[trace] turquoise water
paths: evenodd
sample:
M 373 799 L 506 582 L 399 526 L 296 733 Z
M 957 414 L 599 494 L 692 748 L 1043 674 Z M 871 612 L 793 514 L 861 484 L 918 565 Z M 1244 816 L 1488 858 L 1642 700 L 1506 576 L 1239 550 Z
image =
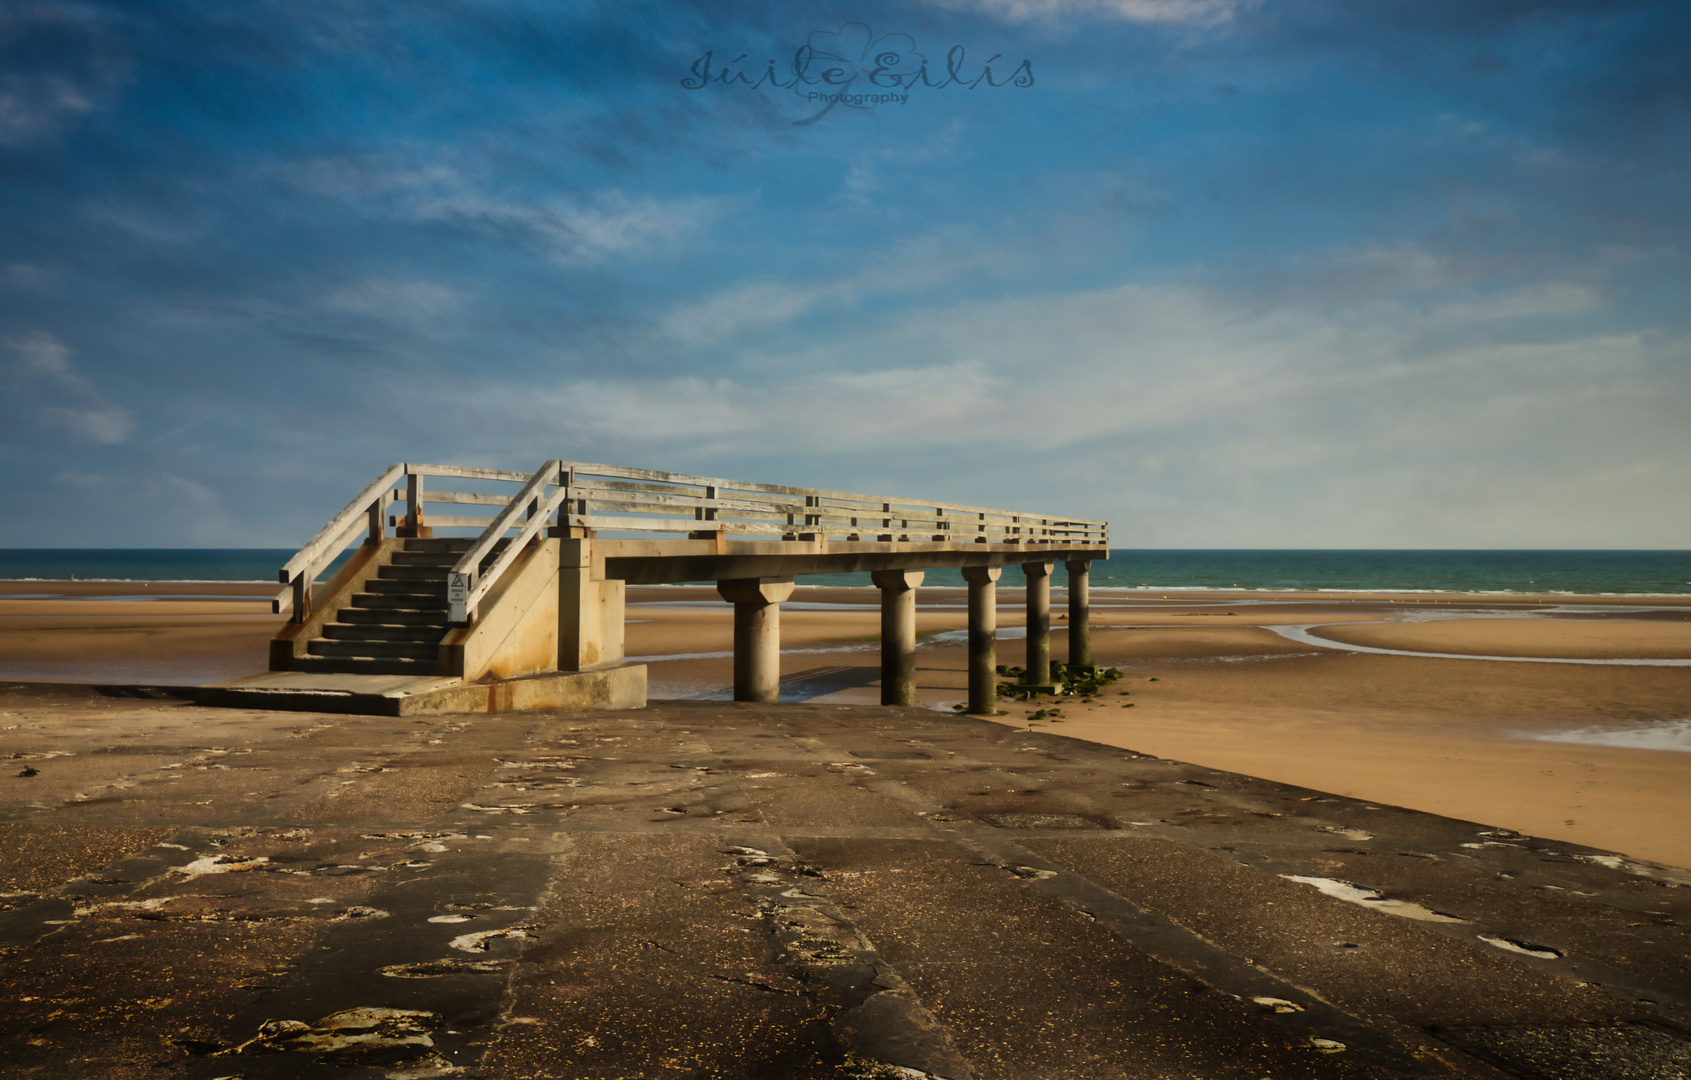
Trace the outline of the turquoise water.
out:
M 1286 590 L 1290 591 L 1623 594 L 1691 594 L 1691 551 L 1391 550 L 1236 550 L 1113 549 L 1108 560 L 1092 563 L 1091 587 L 1157 590 Z M 804 584 L 869 584 L 868 574 L 806 576 Z M 929 571 L 925 585 L 963 585 L 960 573 L 954 570 Z M 1022 578 L 1018 572 L 1009 569 L 1002 581 L 1015 586 Z M 1054 572 L 1054 584 L 1063 585 L 1067 573 L 1060 567 Z
M 1117 549 L 1108 560 L 1093 563 L 1093 588 L 1306 590 L 1604 594 L 1691 594 L 1691 551 L 1543 550 L 1219 550 Z M 192 581 L 275 581 L 277 569 L 295 552 L 285 549 L 98 549 L 76 550 L 0 549 L 0 580 L 33 580 Z M 804 584 L 869 586 L 868 574 L 806 575 Z M 929 571 L 927 585 L 963 585 L 957 570 Z M 1011 569 L 1005 579 L 1014 584 L 1021 576 Z M 1054 582 L 1061 586 L 1066 575 L 1059 567 Z
M 294 549 L 0 549 L 0 580 L 41 580 L 62 581 L 72 578 L 93 581 L 277 582 L 279 568 L 296 554 Z

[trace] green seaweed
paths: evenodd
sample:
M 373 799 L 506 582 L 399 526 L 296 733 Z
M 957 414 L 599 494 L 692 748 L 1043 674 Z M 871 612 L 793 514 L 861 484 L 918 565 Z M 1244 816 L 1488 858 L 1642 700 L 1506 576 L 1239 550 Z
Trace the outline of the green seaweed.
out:
M 1100 693 L 1103 687 L 1122 678 L 1123 672 L 1115 667 L 1101 668 L 1095 665 L 1072 665 L 1053 660 L 1050 665 L 1052 682 L 1056 689 L 1048 696 L 1089 698 Z M 1012 680 L 998 684 L 997 697 L 1020 701 L 1033 701 L 1048 693 L 1038 686 L 1025 684 L 1019 681 L 1026 673 L 1023 667 L 998 665 L 996 670 L 998 674 Z

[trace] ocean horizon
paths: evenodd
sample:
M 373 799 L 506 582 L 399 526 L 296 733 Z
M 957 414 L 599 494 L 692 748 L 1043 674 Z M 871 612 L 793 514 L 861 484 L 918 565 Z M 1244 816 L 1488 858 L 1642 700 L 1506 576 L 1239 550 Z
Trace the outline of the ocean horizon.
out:
M 1691 595 L 1691 550 L 1393 549 L 1111 549 L 1109 560 L 1094 562 L 1090 581 L 1093 589 L 1211 591 L 1293 591 L 1597 595 Z M 219 582 L 275 583 L 279 567 L 295 554 L 292 549 L 13 549 L 0 549 L 0 581 Z M 869 574 L 804 575 L 801 584 L 847 587 L 870 586 Z M 926 585 L 961 587 L 964 583 L 958 570 L 929 570 Z M 1059 568 L 1053 583 L 1061 587 L 1067 574 Z

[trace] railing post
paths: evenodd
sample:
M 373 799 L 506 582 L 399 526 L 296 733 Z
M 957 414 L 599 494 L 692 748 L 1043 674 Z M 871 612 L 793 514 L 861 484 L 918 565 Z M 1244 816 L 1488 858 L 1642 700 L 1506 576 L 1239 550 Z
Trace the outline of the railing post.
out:
M 891 570 L 872 572 L 872 581 L 881 591 L 882 604 L 881 635 L 882 673 L 881 704 L 886 705 L 915 705 L 915 590 L 925 578 L 924 571 Z
M 291 623 L 303 623 L 309 618 L 311 603 L 311 583 L 305 573 L 297 574 L 292 580 L 293 595 Z
M 384 491 L 378 494 L 367 509 L 368 519 L 368 535 L 366 543 L 370 545 L 379 545 L 385 537 L 385 521 L 386 505 L 388 501 L 388 490 Z
M 432 535 L 432 530 L 424 524 L 422 509 L 425 498 L 425 484 L 423 474 L 413 471 L 411 466 L 407 464 L 405 500 L 406 510 L 395 532 L 397 538 L 425 538 Z
M 1002 573 L 1001 567 L 966 567 L 961 571 L 968 584 L 968 652 L 969 690 L 968 713 L 978 715 L 997 715 L 996 630 L 996 584 Z

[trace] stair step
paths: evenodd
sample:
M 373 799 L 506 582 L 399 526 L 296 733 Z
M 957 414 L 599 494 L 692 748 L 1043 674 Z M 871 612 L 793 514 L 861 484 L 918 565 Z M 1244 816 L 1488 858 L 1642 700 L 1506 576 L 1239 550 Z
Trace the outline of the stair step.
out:
M 343 674 L 428 675 L 442 674 L 438 662 L 393 657 L 387 658 L 362 658 L 326 657 L 308 655 L 294 658 L 290 669 L 298 671 Z
M 365 641 L 406 642 L 436 647 L 450 628 L 447 624 L 425 624 L 357 623 L 335 622 L 326 624 L 322 628 L 323 637 L 336 641 Z
M 434 568 L 443 574 L 449 571 L 461 557 L 461 553 L 447 551 L 437 552 L 419 552 L 397 551 L 392 554 L 391 566 L 420 567 Z
M 382 580 L 426 581 L 444 583 L 450 570 L 450 563 L 445 566 L 425 565 L 385 565 L 378 568 L 376 578 Z
M 307 643 L 307 651 L 309 655 L 339 660 L 354 659 L 387 659 L 400 658 L 433 662 L 438 659 L 438 644 L 403 641 L 376 641 L 364 640 L 348 641 L 315 638 Z
M 439 675 L 439 644 L 451 630 L 446 601 L 446 582 L 450 569 L 475 542 L 465 538 L 421 539 L 404 539 L 401 548 L 362 585 L 363 590 L 349 596 L 321 630 L 321 635 L 306 644 L 307 655 L 295 658 L 295 670 L 325 673 Z
M 355 593 L 351 602 L 334 615 L 337 622 L 405 622 L 410 618 L 398 619 L 389 619 L 389 615 L 413 613 L 434 622 L 446 622 L 446 597 L 389 597 L 375 593 Z M 363 614 L 352 618 L 353 612 L 367 612 L 375 617 L 366 620 Z
M 444 580 L 402 579 L 388 579 L 379 577 L 365 580 L 364 587 L 370 594 L 397 595 L 411 594 L 436 596 L 444 598 L 447 584 Z
M 427 631 L 443 634 L 451 628 L 447 620 L 447 611 L 443 608 L 350 607 L 341 608 L 336 615 L 336 623 L 349 625 L 402 627 L 419 633 Z
M 449 552 L 460 556 L 474 545 L 475 540 L 470 538 L 410 538 L 403 541 L 402 549 L 404 553 L 435 552 Z

